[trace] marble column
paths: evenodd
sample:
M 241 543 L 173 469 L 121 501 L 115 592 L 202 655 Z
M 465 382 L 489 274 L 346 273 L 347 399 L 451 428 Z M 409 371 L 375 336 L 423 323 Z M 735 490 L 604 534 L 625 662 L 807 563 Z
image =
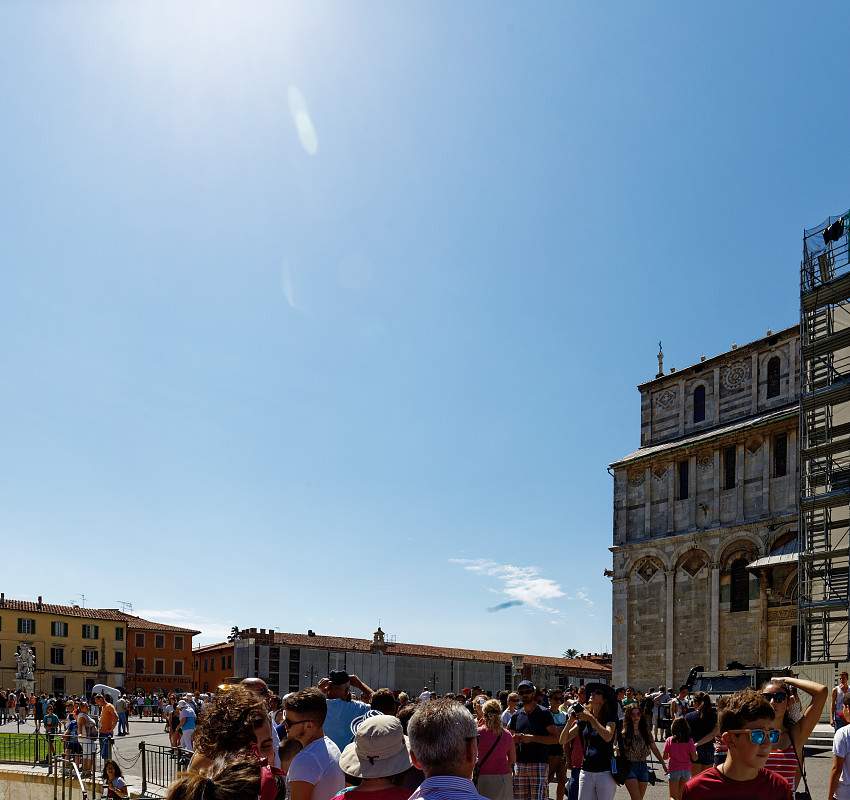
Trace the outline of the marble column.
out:
M 716 367 L 713 371 L 713 407 L 714 411 L 713 418 L 713 424 L 715 425 L 719 424 L 720 418 L 720 369 Z
M 688 515 L 688 525 L 689 529 L 696 529 L 696 523 L 697 487 L 697 459 L 696 455 L 691 455 L 688 460 L 688 492 L 689 496 Z
M 674 460 L 668 464 L 667 472 L 668 482 L 668 512 L 667 529 L 668 533 L 672 533 L 675 529 L 675 509 L 677 493 L 676 492 L 677 470 L 677 465 Z
M 652 474 L 651 467 L 647 465 L 644 475 L 644 495 L 645 499 L 644 518 L 644 535 L 648 538 L 651 534 L 652 496 Z
M 796 506 L 800 489 L 799 477 L 797 473 L 798 465 L 797 436 L 797 430 L 795 426 L 787 432 L 787 467 L 786 471 L 787 479 L 787 493 L 786 506 L 793 509 Z
M 666 570 L 665 637 L 666 635 L 665 648 L 665 678 L 667 686 L 674 686 L 674 627 L 673 627 L 675 575 L 675 569 Z
M 720 525 L 721 505 L 721 450 L 715 449 L 713 453 L 713 499 L 712 518 L 715 525 Z
M 763 666 L 767 666 L 768 660 L 768 569 L 761 569 L 758 574 L 759 586 L 760 618 L 759 641 L 759 663 Z
M 712 563 L 710 569 L 710 664 L 709 669 L 714 670 L 719 670 L 719 605 L 720 583 L 720 571 L 718 563 Z
M 768 514 L 770 510 L 770 483 L 772 464 L 772 446 L 773 440 L 771 435 L 766 435 L 762 446 L 763 452 L 762 492 L 761 514 L 764 515 Z
M 755 414 L 758 409 L 758 352 L 753 352 L 751 358 L 751 413 Z
M 683 436 L 685 432 L 685 411 L 686 403 L 685 392 L 686 388 L 684 379 L 679 381 L 679 436 Z
M 736 510 L 736 519 L 739 523 L 744 521 L 744 514 L 745 460 L 745 447 L 743 443 L 738 443 L 736 450 Z
M 628 576 L 622 576 L 613 579 L 612 620 L 612 633 L 613 653 L 612 676 L 615 686 L 628 685 Z

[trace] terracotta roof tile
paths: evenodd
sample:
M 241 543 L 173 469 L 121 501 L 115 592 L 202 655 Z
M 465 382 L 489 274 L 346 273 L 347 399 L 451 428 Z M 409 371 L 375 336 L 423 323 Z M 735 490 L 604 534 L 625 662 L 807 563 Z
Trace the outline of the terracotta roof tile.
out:
M 197 630 L 146 620 L 140 617 L 119 612 L 125 618 L 130 629 L 148 631 L 160 631 L 182 633 L 194 635 L 202 633 Z
M 399 642 L 386 644 L 386 652 L 401 655 L 505 663 L 510 663 L 513 653 L 455 648 Z M 324 649 L 369 652 L 372 647 L 372 640 L 349 637 L 312 635 L 275 632 L 275 643 L 301 647 L 313 647 Z M 580 671 L 591 671 L 597 674 L 611 673 L 611 668 L 585 659 L 572 659 L 532 655 L 523 655 L 523 664 L 531 666 L 547 666 Z
M 130 628 L 154 631 L 158 630 L 197 635 L 200 631 L 149 621 L 133 615 L 127 614 L 117 609 L 102 609 L 44 603 L 39 607 L 38 603 L 33 601 L 4 598 L 0 610 L 9 610 L 27 613 L 41 613 L 120 622 L 126 622 Z

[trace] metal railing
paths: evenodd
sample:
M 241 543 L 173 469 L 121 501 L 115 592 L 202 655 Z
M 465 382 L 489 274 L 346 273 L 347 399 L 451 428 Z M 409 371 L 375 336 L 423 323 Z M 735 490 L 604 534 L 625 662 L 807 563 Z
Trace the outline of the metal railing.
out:
M 63 753 L 63 745 L 62 736 L 58 734 L 32 733 L 5 733 L 0 733 L 0 762 L 33 765 L 41 763 L 48 764 L 52 755 Z
M 54 800 L 72 800 L 75 788 L 77 789 L 81 800 L 88 800 L 88 792 L 79 767 L 72 758 L 70 753 L 60 756 L 55 756 L 52 761 L 52 770 L 54 777 L 53 786 L 54 790 L 53 794 Z M 91 796 L 95 795 L 94 783 Z
M 157 789 L 164 790 L 173 782 L 178 772 L 187 770 L 192 755 L 191 751 L 167 746 L 151 745 L 141 741 L 139 747 L 141 762 L 141 775 L 142 779 L 141 794 L 145 797 L 150 796 Z

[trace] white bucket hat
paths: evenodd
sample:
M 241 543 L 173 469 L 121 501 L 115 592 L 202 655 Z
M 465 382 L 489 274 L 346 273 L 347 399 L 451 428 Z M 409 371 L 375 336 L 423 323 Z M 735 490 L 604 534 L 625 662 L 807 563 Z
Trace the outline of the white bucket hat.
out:
M 382 714 L 365 719 L 357 730 L 354 741 L 345 747 L 338 763 L 344 773 L 353 777 L 364 778 L 380 778 L 401 774 L 411 767 L 407 738 L 404 734 L 401 723 L 396 717 Z

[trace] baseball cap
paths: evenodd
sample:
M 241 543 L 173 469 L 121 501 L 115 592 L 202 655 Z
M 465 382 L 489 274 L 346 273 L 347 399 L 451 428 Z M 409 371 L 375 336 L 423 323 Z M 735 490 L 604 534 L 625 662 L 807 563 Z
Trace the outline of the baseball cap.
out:
M 330 671 L 329 678 L 333 685 L 344 685 L 350 681 L 350 675 L 344 670 L 340 670 L 336 671 Z
M 524 689 L 529 689 L 533 691 L 535 689 L 534 685 L 531 681 L 526 679 L 519 682 L 517 686 L 517 691 L 521 691 Z

